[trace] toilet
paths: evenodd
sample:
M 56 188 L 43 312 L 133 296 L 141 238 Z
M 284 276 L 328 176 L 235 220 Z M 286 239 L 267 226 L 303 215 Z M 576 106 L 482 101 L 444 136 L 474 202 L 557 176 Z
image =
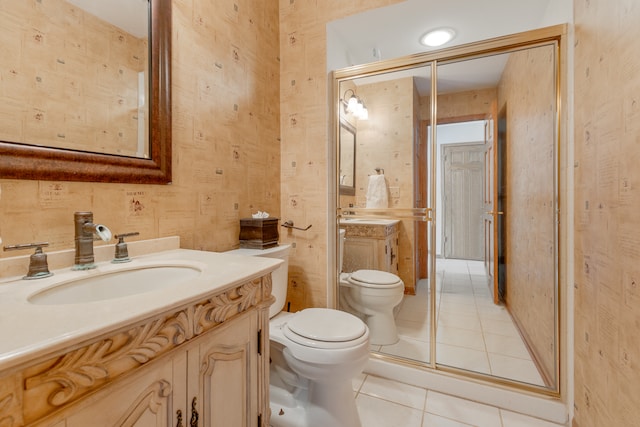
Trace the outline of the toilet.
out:
M 397 343 L 399 339 L 394 314 L 394 309 L 404 298 L 404 282 L 396 275 L 388 272 L 377 270 L 362 269 L 351 273 L 340 273 L 340 308 L 361 318 L 368 326 L 370 333 L 370 344 L 375 345 L 391 345 Z M 340 253 L 339 261 L 342 268 L 345 233 L 345 229 L 340 229 L 339 239 Z
M 272 292 L 276 300 L 270 308 L 270 403 L 271 411 L 270 426 L 275 427 L 310 427 L 325 426 L 362 427 L 358 414 L 352 389 L 352 378 L 361 372 L 369 357 L 369 330 L 366 324 L 356 316 L 342 311 L 324 308 L 310 308 L 294 313 L 282 312 L 286 301 L 288 257 L 291 246 L 287 244 L 267 249 L 238 249 L 227 253 L 250 256 L 262 256 L 282 259 L 286 261 L 272 273 Z

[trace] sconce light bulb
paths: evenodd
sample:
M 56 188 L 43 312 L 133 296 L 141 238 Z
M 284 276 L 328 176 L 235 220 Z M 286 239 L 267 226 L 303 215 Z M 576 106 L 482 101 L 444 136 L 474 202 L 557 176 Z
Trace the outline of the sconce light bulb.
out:
M 358 102 L 355 107 L 354 114 L 358 117 L 360 117 L 362 111 L 364 107 L 363 106 L 362 102 Z
M 358 104 L 358 100 L 356 96 L 354 95 L 352 95 L 349 100 L 348 102 L 347 109 L 349 112 L 354 113 L 356 110 Z

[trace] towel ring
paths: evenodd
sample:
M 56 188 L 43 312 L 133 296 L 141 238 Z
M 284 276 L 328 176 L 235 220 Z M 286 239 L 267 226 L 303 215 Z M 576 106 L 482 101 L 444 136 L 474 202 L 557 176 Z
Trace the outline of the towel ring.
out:
M 375 170 L 377 173 L 378 174 L 384 174 L 384 169 L 382 168 L 375 168 Z

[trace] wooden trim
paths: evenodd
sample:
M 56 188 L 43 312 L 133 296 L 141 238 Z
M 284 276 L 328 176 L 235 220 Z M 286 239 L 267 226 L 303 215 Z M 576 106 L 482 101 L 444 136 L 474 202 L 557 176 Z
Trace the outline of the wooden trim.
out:
M 437 118 L 437 125 L 457 123 L 473 121 L 487 120 L 491 114 L 479 113 L 477 114 L 473 114 L 461 116 L 441 118 Z
M 418 143 L 415 152 L 415 162 L 417 165 L 417 176 L 418 188 L 417 190 L 422 207 L 426 207 L 428 202 L 428 169 L 427 165 L 428 157 L 427 134 L 428 120 L 418 120 Z M 416 284 L 418 280 L 428 278 L 428 248 L 427 244 L 428 236 L 428 225 L 424 222 L 416 222 L 415 240 L 417 243 L 417 254 L 415 262 L 416 264 L 415 270 L 417 275 Z

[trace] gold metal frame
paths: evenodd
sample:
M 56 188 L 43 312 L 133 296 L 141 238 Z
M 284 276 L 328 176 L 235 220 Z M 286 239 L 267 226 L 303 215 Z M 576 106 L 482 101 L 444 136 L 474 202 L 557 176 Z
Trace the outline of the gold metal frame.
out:
M 375 353 L 376 358 L 420 369 L 430 369 L 480 381 L 557 398 L 561 397 L 561 385 L 566 384 L 561 365 L 564 352 L 560 337 L 562 314 L 561 287 L 562 267 L 566 262 L 566 253 L 560 241 L 562 234 L 560 229 L 561 209 L 561 138 L 563 134 L 562 75 L 562 52 L 567 25 L 563 24 L 429 52 L 416 54 L 389 60 L 354 66 L 333 71 L 333 114 L 331 118 L 334 131 L 334 161 L 338 154 L 338 140 L 340 113 L 340 85 L 342 81 L 429 65 L 431 69 L 431 94 L 437 94 L 437 65 L 545 45 L 554 45 L 556 67 L 555 74 L 556 105 L 554 186 L 556 203 L 555 254 L 556 271 L 555 278 L 555 343 L 556 375 L 554 387 L 543 387 L 442 365 L 436 364 L 436 345 L 435 298 L 430 298 L 430 362 L 426 363 Z M 335 227 L 336 242 L 335 249 L 337 255 L 339 219 L 344 217 L 407 218 L 430 222 L 429 280 L 430 292 L 434 296 L 436 287 L 434 271 L 436 263 L 432 248 L 435 248 L 435 213 L 437 208 L 435 199 L 436 145 L 431 143 L 430 208 L 400 209 L 385 209 L 374 212 L 351 208 L 344 210 L 339 205 L 339 185 L 336 179 L 334 205 L 336 214 Z M 431 123 L 437 123 L 437 96 L 430 96 L 431 108 Z M 340 273 L 336 263 L 336 271 L 332 281 L 334 285 L 333 306 L 338 307 L 337 279 Z M 436 126 L 431 126 L 431 142 L 436 141 Z M 337 163 L 335 161 L 333 179 L 337 176 Z

